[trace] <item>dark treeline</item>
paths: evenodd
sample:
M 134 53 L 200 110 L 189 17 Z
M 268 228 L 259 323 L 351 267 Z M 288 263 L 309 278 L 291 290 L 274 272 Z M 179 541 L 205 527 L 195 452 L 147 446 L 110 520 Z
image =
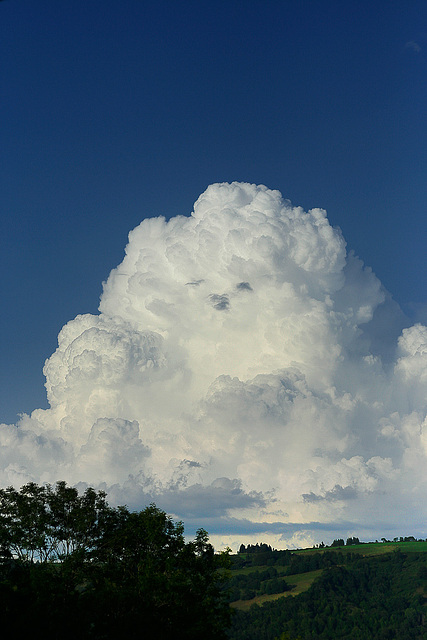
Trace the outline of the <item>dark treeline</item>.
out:
M 11 488 L 0 490 L 0 620 L 3 628 L 8 628 L 17 638 L 35 634 L 50 640 L 139 638 L 216 639 L 224 638 L 230 615 L 229 607 L 222 591 L 221 568 L 227 560 L 227 555 L 216 556 L 205 531 L 200 528 L 193 542 L 185 542 L 182 522 L 177 523 L 153 504 L 139 512 L 131 512 L 124 506 L 112 508 L 107 504 L 105 494 L 89 488 L 82 495 L 62 481 L 54 487 L 30 483 L 18 490 Z
M 304 573 L 320 569 L 326 569 L 336 565 L 342 564 L 361 556 L 350 552 L 343 553 L 339 551 L 332 551 L 325 550 L 320 553 L 300 554 L 295 553 L 288 550 L 273 550 L 270 552 L 261 552 L 257 554 L 251 554 L 247 556 L 240 554 L 231 557 L 232 569 L 239 569 L 256 566 L 283 567 L 280 573 L 282 576 L 286 576 Z
M 255 545 L 249 544 L 246 548 L 244 544 L 242 544 L 239 549 L 239 553 L 257 553 L 272 552 L 273 550 L 271 546 L 265 543 L 256 543 Z
M 288 565 L 293 554 L 288 550 L 266 550 L 259 548 L 258 552 L 240 552 L 232 558 L 233 568 L 239 568 L 261 566 L 284 566 Z

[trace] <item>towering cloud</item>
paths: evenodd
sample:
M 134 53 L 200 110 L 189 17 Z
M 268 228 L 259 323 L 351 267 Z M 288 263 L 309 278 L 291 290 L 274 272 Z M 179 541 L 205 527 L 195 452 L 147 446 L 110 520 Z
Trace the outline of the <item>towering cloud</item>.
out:
M 346 246 L 340 231 L 331 227 L 323 210 L 303 211 L 264 186 L 236 183 L 212 185 L 200 196 L 190 217 L 146 219 L 130 233 L 124 261 L 112 271 L 104 286 L 99 315 L 79 315 L 60 331 L 57 350 L 46 362 L 44 371 L 50 408 L 23 416 L 18 425 L 0 426 L 0 483 L 20 485 L 29 480 L 54 482 L 59 479 L 106 488 L 112 500 L 138 507 L 152 500 L 180 518 L 209 529 L 218 543 L 262 534 L 277 546 L 319 540 L 318 529 L 372 534 L 409 528 L 420 535 L 426 513 L 427 397 L 427 328 L 420 325 L 408 327 L 400 310 L 372 272 Z

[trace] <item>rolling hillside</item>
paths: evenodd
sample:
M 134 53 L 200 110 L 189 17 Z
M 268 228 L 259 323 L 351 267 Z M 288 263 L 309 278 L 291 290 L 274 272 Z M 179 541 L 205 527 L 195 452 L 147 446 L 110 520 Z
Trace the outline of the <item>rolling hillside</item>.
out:
M 359 544 L 300 550 L 294 552 L 265 549 L 266 545 L 232 556 L 232 566 L 228 586 L 231 605 L 234 611 L 233 622 L 229 635 L 230 640 L 300 640 L 313 639 L 350 640 L 427 639 L 427 542 L 407 539 L 402 541 Z

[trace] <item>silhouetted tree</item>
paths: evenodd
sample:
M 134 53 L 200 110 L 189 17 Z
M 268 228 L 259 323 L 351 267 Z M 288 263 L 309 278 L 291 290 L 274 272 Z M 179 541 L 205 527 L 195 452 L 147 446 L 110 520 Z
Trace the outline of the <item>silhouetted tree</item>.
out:
M 105 493 L 89 488 L 82 494 L 62 481 L 54 487 L 30 483 L 18 490 L 11 487 L 0 491 L 0 622 L 22 635 L 36 632 L 48 640 L 75 638 L 96 640 L 122 637 L 140 639 L 148 629 L 155 630 L 155 638 L 198 639 L 223 639 L 231 616 L 222 585 L 228 560 L 228 553 L 216 555 L 205 530 L 199 529 L 193 541 L 185 542 L 183 524 L 172 520 L 167 514 L 152 504 L 139 512 L 131 512 L 124 505 L 113 509 L 107 505 Z

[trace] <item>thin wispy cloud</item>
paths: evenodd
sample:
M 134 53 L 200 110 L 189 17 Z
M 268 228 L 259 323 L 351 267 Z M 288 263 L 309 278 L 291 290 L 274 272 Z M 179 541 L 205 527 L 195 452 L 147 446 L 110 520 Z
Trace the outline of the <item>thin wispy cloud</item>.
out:
M 420 45 L 415 41 L 409 41 L 405 43 L 405 48 L 411 50 L 416 53 L 420 53 L 422 49 Z

